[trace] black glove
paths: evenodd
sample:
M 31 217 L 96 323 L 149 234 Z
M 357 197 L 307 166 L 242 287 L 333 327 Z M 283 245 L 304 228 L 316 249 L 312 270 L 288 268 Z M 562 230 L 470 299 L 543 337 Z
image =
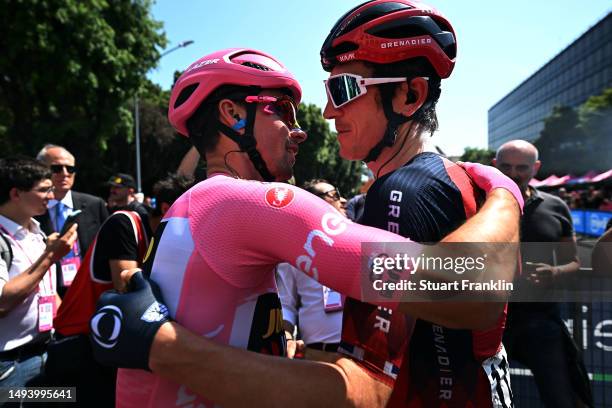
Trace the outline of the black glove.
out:
M 145 279 L 140 271 L 132 276 L 128 286 L 128 293 L 121 294 L 114 290 L 107 291 L 102 294 L 97 302 L 96 309 L 90 323 L 91 332 L 90 337 L 94 355 L 97 361 L 105 365 L 126 368 L 135 368 L 149 370 L 149 353 L 154 338 L 161 325 L 170 320 L 167 308 L 164 304 L 158 287 L 155 282 Z

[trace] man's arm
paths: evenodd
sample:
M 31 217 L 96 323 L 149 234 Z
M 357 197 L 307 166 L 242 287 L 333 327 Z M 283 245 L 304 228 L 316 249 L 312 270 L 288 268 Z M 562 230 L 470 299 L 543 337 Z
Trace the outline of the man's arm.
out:
M 124 270 L 128 270 L 138 268 L 138 262 L 134 260 L 116 259 L 109 259 L 109 264 L 111 272 L 111 276 L 114 288 L 120 292 L 124 292 L 126 288 L 126 284 L 121 278 L 121 272 Z
M 244 396 L 249 396 L 249 407 L 299 407 L 328 406 L 336 408 L 345 407 L 384 407 L 392 391 L 390 387 L 372 378 L 351 360 L 337 354 L 325 353 L 328 360 L 333 355 L 333 362 L 318 362 L 302 360 L 292 360 L 259 354 L 226 346 L 196 335 L 174 323 L 165 323 L 155 337 L 151 350 L 149 365 L 154 373 L 171 380 L 181 382 L 194 392 L 207 398 L 224 407 L 241 407 L 245 405 Z M 240 384 L 240 392 L 236 392 L 236 384 Z
M 7 282 L 2 289 L 0 297 L 0 317 L 4 316 L 19 304 L 37 288 L 39 283 L 52 265 L 60 260 L 64 256 L 69 253 L 72 246 L 77 237 L 76 231 L 78 227 L 76 223 L 61 237 L 56 233 L 49 236 L 45 250 L 35 262 L 30 267 L 20 274 Z
M 462 226 L 443 239 L 442 243 L 462 242 L 469 243 L 510 243 L 510 245 L 496 245 L 495 250 L 488 254 L 488 263 L 495 266 L 496 278 L 512 282 L 517 265 L 518 253 L 519 229 L 520 208 L 512 194 L 504 189 L 495 189 L 490 192 L 485 203 L 479 212 L 471 218 Z M 495 294 L 501 302 L 404 302 L 399 305 L 398 309 L 404 313 L 450 328 L 473 329 L 485 329 L 494 326 L 498 321 L 505 307 L 505 291 Z

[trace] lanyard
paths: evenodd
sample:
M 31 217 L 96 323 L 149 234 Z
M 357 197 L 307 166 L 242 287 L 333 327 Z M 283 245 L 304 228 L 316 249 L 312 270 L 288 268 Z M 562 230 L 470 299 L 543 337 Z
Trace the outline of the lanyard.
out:
M 34 261 L 30 257 L 27 252 L 19 242 L 4 226 L 0 224 L 0 229 L 7 235 L 8 235 L 15 244 L 30 263 L 30 266 L 34 264 Z M 53 290 L 52 280 L 51 276 L 50 271 L 47 271 L 41 280 L 42 289 L 46 293 L 51 293 Z M 44 283 L 46 275 L 48 278 L 48 288 Z M 39 284 L 39 292 L 41 292 Z M 46 290 L 49 289 L 49 291 Z

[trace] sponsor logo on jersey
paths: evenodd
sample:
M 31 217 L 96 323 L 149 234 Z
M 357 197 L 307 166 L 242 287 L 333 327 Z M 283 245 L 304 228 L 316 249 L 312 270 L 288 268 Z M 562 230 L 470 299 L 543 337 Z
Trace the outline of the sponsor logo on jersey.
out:
M 264 354 L 286 356 L 286 341 L 283 328 L 282 312 L 282 308 L 279 297 L 276 293 L 265 293 L 258 297 L 253 314 L 247 349 L 256 352 Z
M 334 245 L 334 241 L 331 237 L 342 233 L 348 228 L 348 219 L 338 213 L 330 213 L 323 214 L 321 221 L 321 230 L 316 229 L 309 232 L 306 238 L 303 248 L 306 253 L 301 255 L 296 258 L 296 266 L 312 278 L 318 281 L 319 279 L 317 268 L 312 266 L 316 253 L 313 242 L 318 241 L 330 247 Z
M 103 348 L 110 349 L 116 345 L 121 328 L 121 324 L 123 317 L 121 310 L 117 307 L 112 305 L 108 305 L 100 309 L 92 319 L 90 324 L 93 338 L 95 342 Z
M 277 186 L 271 188 L 266 191 L 265 198 L 266 203 L 271 207 L 276 208 L 283 208 L 288 206 L 293 200 L 295 196 L 293 190 L 289 188 L 281 187 Z

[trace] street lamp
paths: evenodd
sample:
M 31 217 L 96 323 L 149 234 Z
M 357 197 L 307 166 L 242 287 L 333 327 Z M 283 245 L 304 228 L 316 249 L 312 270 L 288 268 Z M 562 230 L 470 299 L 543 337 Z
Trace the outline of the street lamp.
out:
M 136 155 L 137 189 L 139 194 L 143 193 L 142 192 L 141 179 L 141 164 L 140 141 L 140 135 L 139 112 L 139 98 L 137 93 L 134 101 L 135 109 L 135 135 Z M 195 42 L 191 40 L 187 40 L 182 42 L 181 42 L 176 46 L 161 53 L 158 59 L 158 61 L 163 57 L 174 51 L 189 46 Z

